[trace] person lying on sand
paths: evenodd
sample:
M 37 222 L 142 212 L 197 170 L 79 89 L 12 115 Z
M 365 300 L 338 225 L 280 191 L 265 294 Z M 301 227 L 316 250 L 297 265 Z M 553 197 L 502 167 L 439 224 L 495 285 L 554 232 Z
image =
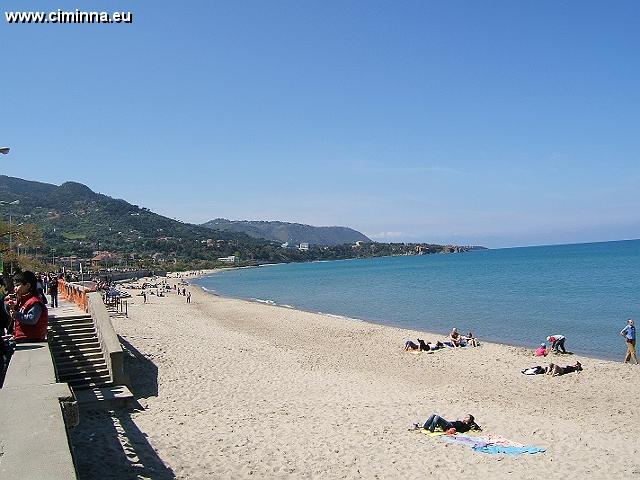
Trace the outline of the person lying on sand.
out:
M 436 350 L 445 346 L 440 342 L 432 343 L 426 342 L 422 339 L 418 339 L 418 344 L 416 344 L 410 340 L 405 342 L 404 351 L 425 351 Z
M 469 414 L 464 417 L 464 419 L 460 420 L 449 421 L 436 414 L 432 414 L 423 425 L 423 429 L 434 432 L 436 428 L 441 428 L 443 431 L 448 432 L 452 429 L 456 430 L 449 433 L 464 433 L 470 430 L 476 430 L 481 431 L 480 426 L 475 423 L 475 419 L 473 415 Z M 417 424 L 415 424 L 416 428 Z
M 547 367 L 535 366 L 536 367 L 532 367 L 521 370 L 521 374 L 522 373 L 526 375 L 534 375 L 543 374 L 547 373 Z
M 558 376 L 574 372 L 579 372 L 583 370 L 582 366 L 579 361 L 572 365 L 568 365 L 564 367 L 559 366 L 552 363 L 549 366 L 546 373 L 547 375 Z

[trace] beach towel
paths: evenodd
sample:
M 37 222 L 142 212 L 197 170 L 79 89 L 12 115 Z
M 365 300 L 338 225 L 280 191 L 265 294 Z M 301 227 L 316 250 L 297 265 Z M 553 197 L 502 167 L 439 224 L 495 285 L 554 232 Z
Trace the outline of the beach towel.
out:
M 482 435 L 478 432 L 462 433 L 449 435 L 441 431 L 431 432 L 424 430 L 429 436 L 435 436 L 444 441 L 466 446 L 475 451 L 487 454 L 501 454 L 513 456 L 523 454 L 534 454 L 546 452 L 544 448 L 521 444 L 510 440 L 502 436 L 489 434 Z

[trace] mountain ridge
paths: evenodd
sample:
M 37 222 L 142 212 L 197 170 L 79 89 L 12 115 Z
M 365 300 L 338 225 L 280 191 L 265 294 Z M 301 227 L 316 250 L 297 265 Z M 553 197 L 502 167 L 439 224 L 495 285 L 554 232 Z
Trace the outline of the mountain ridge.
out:
M 292 244 L 308 243 L 313 245 L 328 246 L 344 244 L 353 244 L 357 242 L 374 243 L 367 236 L 349 227 L 337 226 L 314 226 L 306 224 L 278 221 L 250 220 L 238 220 L 234 221 L 223 218 L 217 218 L 201 224 L 201 226 L 218 230 L 239 232 L 244 233 L 252 237 Z

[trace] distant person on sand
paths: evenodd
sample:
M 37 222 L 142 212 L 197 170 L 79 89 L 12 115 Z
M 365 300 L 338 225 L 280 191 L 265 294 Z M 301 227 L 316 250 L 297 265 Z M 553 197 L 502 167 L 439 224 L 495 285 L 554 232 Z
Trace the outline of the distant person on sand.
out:
M 469 345 L 473 347 L 477 347 L 478 345 L 477 339 L 474 336 L 472 332 L 469 332 L 466 336 L 462 336 L 462 341 Z
M 410 340 L 406 341 L 404 347 L 405 351 L 428 351 L 431 349 L 429 345 L 423 340 L 422 339 L 418 339 L 418 344 L 417 344 Z
M 559 366 L 552 363 L 549 366 L 546 373 L 547 375 L 558 376 L 574 372 L 579 372 L 583 370 L 580 362 L 577 362 L 573 365 L 568 365 L 564 367 Z
M 145 290 L 143 290 L 142 295 L 143 295 L 144 303 L 147 303 L 147 294 Z
M 547 356 L 548 352 L 548 350 L 545 343 L 542 343 L 535 351 L 535 356 Z
M 436 414 L 432 414 L 423 425 L 423 429 L 433 432 L 439 427 L 446 432 L 451 429 L 455 429 L 455 433 L 464 433 L 470 430 L 482 430 L 475 422 L 474 416 L 470 414 L 466 415 L 462 420 L 449 421 Z
M 454 347 L 458 347 L 462 346 L 462 339 L 456 327 L 454 327 L 451 332 L 449 336 L 450 340 Z
M 187 292 L 187 296 L 186 299 L 187 303 L 191 303 L 191 292 Z
M 636 353 L 636 331 L 633 319 L 628 319 L 625 327 L 620 333 L 625 339 L 627 347 L 626 357 L 625 355 L 624 363 L 630 362 L 632 358 L 634 359 L 636 364 L 638 364 L 638 361 Z
M 547 341 L 551 343 L 550 349 L 556 352 L 556 353 L 560 353 L 561 350 L 563 354 L 566 354 L 567 352 L 565 348 L 565 336 L 561 335 L 552 335 L 547 337 Z

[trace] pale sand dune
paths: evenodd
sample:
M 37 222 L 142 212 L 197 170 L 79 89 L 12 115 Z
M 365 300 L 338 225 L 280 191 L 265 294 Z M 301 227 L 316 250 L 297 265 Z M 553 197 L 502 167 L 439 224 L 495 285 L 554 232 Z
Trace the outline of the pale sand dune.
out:
M 418 337 L 433 340 L 439 336 L 213 296 L 191 286 L 193 304 L 172 292 L 166 297 L 149 296 L 149 303 L 143 305 L 141 297 L 130 298 L 129 319 L 114 319 L 116 331 L 143 356 L 128 362 L 135 391 L 144 409 L 124 419 L 139 433 L 115 455 L 108 421 L 81 424 L 73 439 L 79 450 L 91 446 L 88 437 L 92 430 L 99 430 L 104 448 L 92 448 L 93 456 L 81 470 L 82 478 L 123 478 L 129 461 L 131 478 L 228 479 L 241 478 L 423 478 L 435 472 L 441 478 L 640 478 L 640 405 L 640 367 L 573 356 L 537 359 L 524 349 L 485 343 L 480 347 L 416 354 L 402 351 L 403 340 Z M 452 420 L 472 412 L 485 432 L 548 449 L 544 454 L 511 457 L 486 455 L 406 429 L 414 422 L 422 422 L 434 411 Z M 521 375 L 520 369 L 547 362 L 572 363 L 577 359 L 584 364 L 584 372 L 557 377 Z M 158 456 L 147 455 L 128 452 L 148 441 Z M 92 462 L 102 462 L 101 475 L 93 477 Z

